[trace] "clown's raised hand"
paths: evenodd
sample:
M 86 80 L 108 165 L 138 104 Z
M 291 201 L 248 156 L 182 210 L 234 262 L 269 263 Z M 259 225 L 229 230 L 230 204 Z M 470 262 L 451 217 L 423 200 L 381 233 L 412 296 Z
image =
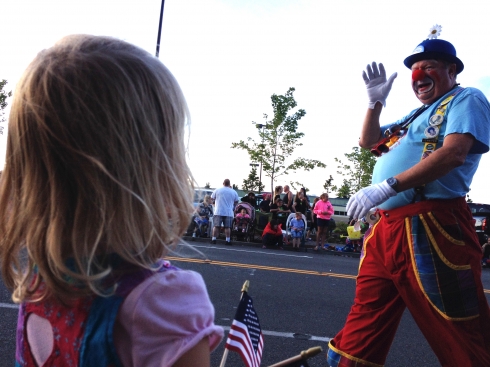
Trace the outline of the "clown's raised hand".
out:
M 392 74 L 388 80 L 386 78 L 386 73 L 383 64 L 379 62 L 379 70 L 377 65 L 375 61 L 371 65 L 367 65 L 366 71 L 363 71 L 363 78 L 367 89 L 369 101 L 368 107 L 373 110 L 375 105 L 378 101 L 386 107 L 386 99 L 388 96 L 392 86 L 394 80 L 397 76 L 396 72 Z

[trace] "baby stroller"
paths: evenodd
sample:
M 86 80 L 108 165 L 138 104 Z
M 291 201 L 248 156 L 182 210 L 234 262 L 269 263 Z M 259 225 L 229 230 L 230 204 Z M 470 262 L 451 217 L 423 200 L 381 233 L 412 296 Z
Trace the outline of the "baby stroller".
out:
M 291 220 L 295 218 L 296 214 L 297 213 L 291 213 L 288 217 L 286 223 L 286 232 L 285 234 L 286 240 L 285 242 L 289 243 L 289 237 L 291 234 L 291 226 L 290 224 Z M 306 216 L 302 213 L 302 219 L 304 223 L 305 226 L 301 240 L 301 248 L 303 248 L 306 253 L 307 249 L 305 245 L 306 234 L 308 229 L 308 224 Z
M 252 242 L 254 235 L 255 211 L 254 207 L 249 203 L 245 202 L 241 202 L 235 207 L 234 214 L 234 218 L 232 228 L 232 235 L 235 240 L 244 240 L 248 242 Z M 247 213 L 250 217 L 246 225 L 243 229 L 239 222 L 237 218 L 237 214 L 241 213 L 242 209 L 245 209 Z

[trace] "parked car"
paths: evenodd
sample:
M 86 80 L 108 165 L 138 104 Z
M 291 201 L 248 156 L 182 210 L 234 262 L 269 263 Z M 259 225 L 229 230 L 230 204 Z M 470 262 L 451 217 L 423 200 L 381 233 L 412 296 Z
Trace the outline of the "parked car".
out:
M 487 242 L 487 239 L 490 234 L 490 204 L 468 203 L 474 218 L 475 222 L 475 227 L 478 237 L 480 244 L 482 245 Z

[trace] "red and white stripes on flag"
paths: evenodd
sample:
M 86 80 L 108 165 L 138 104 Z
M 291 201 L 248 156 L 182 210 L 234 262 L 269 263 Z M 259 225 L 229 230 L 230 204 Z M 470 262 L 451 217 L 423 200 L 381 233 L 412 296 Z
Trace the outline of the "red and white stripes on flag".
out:
M 246 367 L 259 367 L 261 362 L 264 342 L 258 317 L 253 307 L 253 303 L 251 297 L 244 291 L 231 327 L 225 347 L 227 349 L 239 353 Z

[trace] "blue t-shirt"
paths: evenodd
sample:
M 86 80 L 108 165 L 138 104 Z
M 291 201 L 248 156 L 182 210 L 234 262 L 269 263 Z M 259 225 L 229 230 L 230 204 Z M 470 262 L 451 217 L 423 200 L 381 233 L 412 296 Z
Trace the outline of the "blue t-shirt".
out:
M 468 193 L 471 182 L 479 163 L 482 154 L 489 150 L 490 140 L 490 104 L 482 92 L 474 88 L 466 88 L 460 92 L 449 102 L 444 118 L 444 122 L 440 126 L 439 137 L 437 148 L 441 147 L 445 136 L 455 133 L 462 134 L 469 133 L 476 139 L 473 146 L 470 150 L 463 165 L 456 168 L 441 178 L 425 185 L 424 193 L 427 199 L 447 199 L 463 197 Z M 378 158 L 373 171 L 372 183 L 376 184 L 405 171 L 420 162 L 424 145 L 422 141 L 425 136 L 424 131 L 429 125 L 429 118 L 434 115 L 441 102 L 455 91 L 452 90 L 431 105 L 413 121 L 405 135 L 391 147 L 389 152 Z M 411 203 L 415 195 L 413 188 L 399 193 L 382 204 L 378 207 L 385 210 L 403 206 Z M 400 123 L 407 120 L 414 112 L 413 110 L 409 115 L 398 121 Z M 383 132 L 389 125 L 381 127 Z
M 291 228 L 296 227 L 300 229 L 298 230 L 303 230 L 305 225 L 304 226 L 304 221 L 302 219 L 298 219 L 294 218 L 290 221 L 290 226 Z

